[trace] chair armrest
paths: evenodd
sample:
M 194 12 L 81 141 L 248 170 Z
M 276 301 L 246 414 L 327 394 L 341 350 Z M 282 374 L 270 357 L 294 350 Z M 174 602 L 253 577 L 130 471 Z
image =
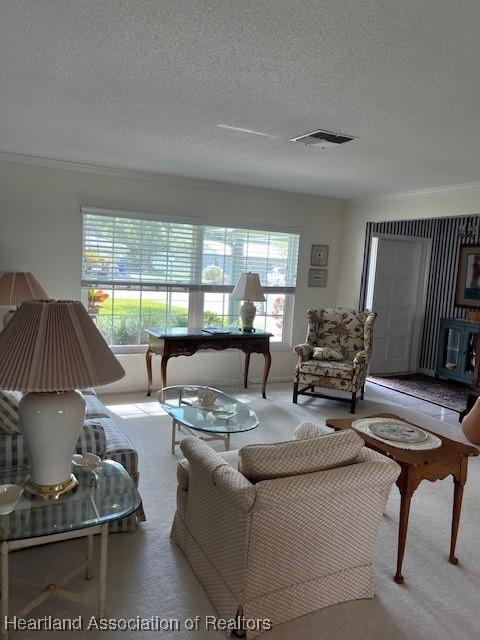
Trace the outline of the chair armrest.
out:
M 238 471 L 226 463 L 225 465 L 216 469 L 213 475 L 213 483 L 218 490 L 240 509 L 246 513 L 253 507 L 256 497 L 256 490 L 254 485 Z
M 300 361 L 304 361 L 310 358 L 310 357 L 313 353 L 313 348 L 310 344 L 306 343 L 301 343 L 303 344 L 296 345 L 293 350 L 298 356 Z
M 182 440 L 180 447 L 188 461 L 188 467 L 182 462 L 183 470 L 177 468 L 177 472 L 182 476 L 182 480 L 185 486 L 184 471 L 188 471 L 188 485 L 196 477 L 201 477 L 203 482 L 210 486 L 213 491 L 219 492 L 230 501 L 232 505 L 245 512 L 249 511 L 255 502 L 256 492 L 255 486 L 246 479 L 240 472 L 235 469 L 205 442 L 195 437 L 187 437 Z
M 354 366 L 368 362 L 368 352 L 365 350 L 359 350 L 355 355 L 353 361 Z

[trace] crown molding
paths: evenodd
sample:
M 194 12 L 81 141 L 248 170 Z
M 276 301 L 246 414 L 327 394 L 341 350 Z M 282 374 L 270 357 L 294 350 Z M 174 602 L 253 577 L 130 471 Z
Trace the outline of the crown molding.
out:
M 399 192 L 363 198 L 353 198 L 348 201 L 348 205 L 366 205 L 370 203 L 386 202 L 400 200 L 425 197 L 429 197 L 439 195 L 447 195 L 462 192 L 471 192 L 480 191 L 480 182 L 475 182 L 455 184 L 422 189 L 403 192 Z
M 6 162 L 79 172 L 129 179 L 141 180 L 197 189 L 205 189 L 226 192 L 234 192 L 243 193 L 254 190 L 257 196 L 270 198 L 275 197 L 282 197 L 294 199 L 315 200 L 320 201 L 324 204 L 339 205 L 346 205 L 349 200 L 326 196 L 254 186 L 234 184 L 225 182 L 220 182 L 197 178 L 168 175 L 152 172 L 118 168 L 35 156 L 0 151 L 0 162 Z

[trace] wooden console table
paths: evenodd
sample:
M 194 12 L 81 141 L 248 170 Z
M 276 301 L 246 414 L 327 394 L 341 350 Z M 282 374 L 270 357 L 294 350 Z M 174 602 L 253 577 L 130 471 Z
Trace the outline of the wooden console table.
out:
M 265 362 L 262 383 L 262 396 L 266 399 L 266 385 L 271 363 L 269 341 L 272 334 L 267 332 L 258 330 L 252 333 L 244 333 L 235 329 L 228 333 L 211 334 L 198 329 L 175 328 L 169 329 L 158 329 L 152 328 L 145 330 L 149 337 L 149 346 L 146 353 L 146 362 L 148 381 L 147 396 L 151 396 L 152 384 L 152 356 L 156 354 L 161 355 L 161 382 L 162 388 L 167 386 L 167 363 L 170 358 L 182 355 L 189 356 L 200 350 L 214 349 L 215 350 L 238 349 L 245 353 L 244 387 L 247 388 L 250 357 L 251 353 L 258 353 L 263 354 Z
M 455 441 L 436 433 L 434 434 L 442 440 L 442 447 L 432 450 L 416 451 L 397 448 L 380 441 L 366 434 L 356 432 L 364 439 L 366 446 L 379 452 L 395 460 L 401 466 L 401 472 L 396 482 L 401 495 L 397 561 L 397 566 L 394 580 L 399 584 L 403 583 L 402 566 L 406 541 L 411 500 L 416 489 L 422 480 L 427 480 L 433 482 L 444 479 L 449 475 L 453 475 L 454 485 L 454 493 L 452 517 L 449 562 L 455 565 L 459 562 L 455 555 L 455 550 L 460 517 L 463 492 L 463 488 L 467 478 L 468 456 L 479 456 L 479 451 L 474 447 Z M 353 419 L 326 419 L 326 425 L 338 431 L 351 428 Z M 381 413 L 371 417 L 385 417 L 408 421 L 393 414 Z M 425 431 L 430 431 L 422 426 Z

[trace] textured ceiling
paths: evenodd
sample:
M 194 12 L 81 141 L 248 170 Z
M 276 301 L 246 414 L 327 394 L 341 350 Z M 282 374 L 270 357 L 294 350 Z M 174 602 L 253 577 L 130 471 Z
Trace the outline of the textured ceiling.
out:
M 72 161 L 340 197 L 360 197 L 480 180 L 480 2 L 476 0 L 254 0 L 2 0 L 0 16 L 0 150 Z M 326 152 L 288 139 L 318 128 L 359 136 L 359 140 Z M 259 136 L 217 127 L 221 124 L 270 134 Z

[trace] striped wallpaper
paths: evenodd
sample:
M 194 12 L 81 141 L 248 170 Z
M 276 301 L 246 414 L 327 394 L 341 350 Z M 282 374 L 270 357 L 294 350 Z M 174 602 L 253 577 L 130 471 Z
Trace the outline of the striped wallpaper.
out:
M 464 242 L 457 236 L 461 227 L 469 222 L 474 227 L 475 237 L 467 242 L 471 244 L 480 244 L 480 215 L 382 222 L 369 222 L 366 226 L 365 247 L 360 296 L 360 309 L 365 306 L 367 279 L 372 233 L 378 233 L 432 239 L 432 247 L 430 267 L 427 289 L 425 317 L 421 344 L 420 369 L 434 371 L 436 362 L 439 325 L 440 319 L 445 317 L 466 319 L 466 310 L 454 307 L 454 299 L 459 250 L 460 245 Z

